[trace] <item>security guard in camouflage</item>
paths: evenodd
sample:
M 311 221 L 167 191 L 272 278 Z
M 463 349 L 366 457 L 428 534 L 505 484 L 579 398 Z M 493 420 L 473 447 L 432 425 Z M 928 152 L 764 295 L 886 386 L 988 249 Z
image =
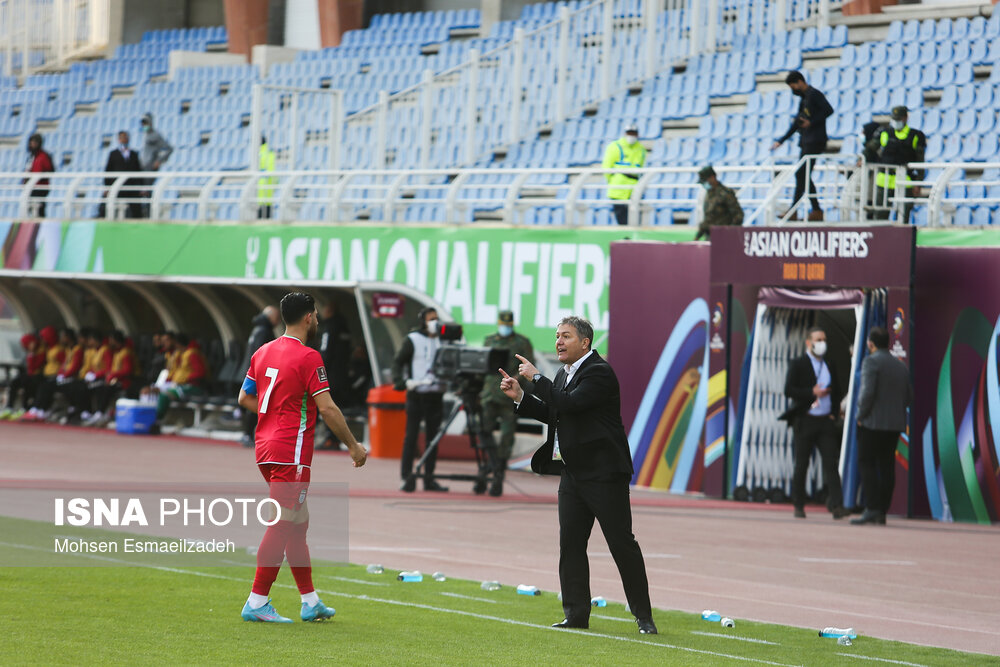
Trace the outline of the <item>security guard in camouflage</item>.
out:
M 710 166 L 705 166 L 699 172 L 699 183 L 707 190 L 704 202 L 704 214 L 695 240 L 710 237 L 710 227 L 717 225 L 725 225 L 738 226 L 742 224 L 744 213 L 733 190 L 721 184 L 718 180 L 714 169 Z
M 490 496 L 501 496 L 505 472 L 514 442 L 517 420 L 514 403 L 502 392 L 496 375 L 487 375 L 481 395 L 484 430 L 491 434 L 499 420 L 500 426 L 500 439 L 498 444 L 487 449 L 494 476 L 489 491 Z M 516 353 L 534 363 L 533 350 L 531 343 L 527 338 L 513 331 L 514 317 L 512 311 L 500 311 L 498 318 L 498 332 L 487 337 L 483 346 L 504 349 L 510 351 L 502 368 L 512 377 L 518 377 L 519 362 L 515 357 Z M 528 385 L 526 380 L 518 378 L 523 385 Z

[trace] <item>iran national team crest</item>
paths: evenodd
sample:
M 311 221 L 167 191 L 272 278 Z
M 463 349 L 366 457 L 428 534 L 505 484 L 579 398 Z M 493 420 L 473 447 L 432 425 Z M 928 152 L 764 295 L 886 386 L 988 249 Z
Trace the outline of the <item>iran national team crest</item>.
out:
M 317 372 L 318 380 L 322 383 L 326 383 L 328 380 L 327 376 L 327 372 L 325 368 L 321 366 L 317 368 Z

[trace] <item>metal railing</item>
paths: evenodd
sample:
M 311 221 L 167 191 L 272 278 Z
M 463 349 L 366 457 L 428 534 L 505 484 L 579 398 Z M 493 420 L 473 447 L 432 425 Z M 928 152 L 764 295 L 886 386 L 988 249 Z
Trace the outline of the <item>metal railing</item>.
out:
M 93 55 L 108 45 L 110 24 L 110 0 L 0 0 L 0 56 L 2 63 L 0 70 L 5 75 L 26 75 L 38 70 L 61 65 L 74 58 L 83 55 Z
M 474 223 L 493 221 L 512 225 L 539 222 L 573 225 L 610 223 L 610 206 L 625 203 L 629 208 L 629 225 L 644 226 L 699 221 L 703 191 L 697 182 L 698 167 L 659 167 L 628 171 L 640 175 L 629 201 L 609 200 L 605 175 L 619 172 L 596 167 L 548 169 L 368 170 L 248 172 L 30 173 L 0 173 L 0 219 L 30 219 L 44 202 L 48 218 L 69 220 L 103 218 L 147 217 L 155 220 L 248 222 L 264 218 L 282 222 Z M 747 215 L 743 225 L 784 224 L 797 212 L 806 213 L 807 197 L 794 206 L 795 172 L 805 165 L 816 181 L 817 195 L 827 222 L 857 223 L 878 220 L 902 221 L 907 208 L 924 208 L 928 225 L 951 225 L 958 207 L 984 206 L 993 211 L 1000 205 L 1000 163 L 931 163 L 908 166 L 912 170 L 928 170 L 924 180 L 907 180 L 905 167 L 866 164 L 850 156 L 811 156 L 794 163 L 715 167 L 721 182 L 734 189 Z M 894 188 L 878 188 L 879 174 L 896 175 Z M 545 219 L 534 214 L 546 210 Z

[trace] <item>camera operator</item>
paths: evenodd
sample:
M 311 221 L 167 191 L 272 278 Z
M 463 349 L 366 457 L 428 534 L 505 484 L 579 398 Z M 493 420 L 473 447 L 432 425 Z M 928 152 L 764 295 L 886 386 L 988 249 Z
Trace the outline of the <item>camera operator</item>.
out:
M 441 344 L 438 334 L 438 315 L 434 308 L 424 308 L 417 315 L 417 326 L 407 336 L 397 353 L 392 368 L 394 388 L 406 391 L 406 429 L 401 461 L 402 492 L 414 492 L 416 485 L 412 470 L 421 423 L 425 424 L 425 448 L 439 431 L 442 418 L 444 385 L 437 380 L 432 371 L 433 360 Z M 434 449 L 428 457 L 424 470 L 424 490 L 429 491 L 448 491 L 433 478 L 438 450 Z
M 489 496 L 502 496 L 505 473 L 514 442 L 518 417 L 510 400 L 503 392 L 493 375 L 486 377 L 481 395 L 484 434 L 493 432 L 499 420 L 500 432 L 500 441 L 487 449 L 494 480 L 489 489 Z M 534 364 L 533 349 L 531 343 L 526 337 L 514 332 L 514 317 L 512 311 L 500 311 L 498 318 L 498 332 L 485 338 L 484 347 L 503 350 L 505 355 L 502 367 L 512 377 L 518 377 L 519 360 L 514 355 L 520 355 Z M 523 388 L 527 387 L 527 380 L 520 379 Z

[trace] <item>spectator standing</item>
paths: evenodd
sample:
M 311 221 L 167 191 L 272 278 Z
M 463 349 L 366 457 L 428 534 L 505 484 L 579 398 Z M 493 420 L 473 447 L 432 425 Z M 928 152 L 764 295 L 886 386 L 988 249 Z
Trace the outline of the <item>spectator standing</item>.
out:
M 700 224 L 695 240 L 710 237 L 711 227 L 719 225 L 738 226 L 742 224 L 744 213 L 733 190 L 720 183 L 712 166 L 705 166 L 699 172 L 699 182 L 706 190 L 703 219 Z
M 248 340 L 246 356 L 243 364 L 243 368 L 249 368 L 250 362 L 254 353 L 264 345 L 275 339 L 274 330 L 280 320 L 280 313 L 274 305 L 268 305 L 252 320 L 252 329 Z M 242 443 L 244 447 L 249 448 L 254 446 L 254 439 L 257 423 L 257 413 L 248 410 L 243 412 L 241 418 L 243 430 Z
M 433 372 L 433 361 L 440 344 L 437 311 L 432 308 L 424 308 L 418 314 L 416 327 L 407 335 L 396 355 L 392 369 L 394 387 L 398 390 L 406 390 L 406 427 L 401 459 L 401 491 L 414 492 L 416 484 L 412 468 L 417 449 L 417 442 L 422 422 L 425 426 L 425 448 L 439 431 L 442 418 L 444 385 L 438 381 Z M 428 457 L 424 469 L 424 488 L 428 491 L 448 491 L 447 487 L 440 485 L 433 477 L 436 464 L 437 452 L 435 448 Z
M 324 306 L 318 330 L 319 344 L 319 351 L 327 371 L 331 387 L 331 395 L 335 403 L 341 406 L 347 406 L 348 384 L 348 369 L 350 361 L 351 347 L 351 337 L 346 318 L 338 311 L 334 302 L 330 301 Z
M 142 172 L 138 153 L 129 147 L 129 133 L 121 130 L 118 134 L 118 146 L 109 153 L 105 169 L 106 173 L 129 172 Z M 145 184 L 142 178 L 134 178 L 126 180 L 119 192 L 118 199 L 127 201 L 126 218 L 142 218 L 141 204 L 137 201 L 141 196 L 140 188 Z M 116 177 L 111 176 L 104 179 L 104 187 L 110 187 L 114 184 Z M 103 210 L 99 213 L 99 217 L 105 217 Z M 102 204 L 102 209 L 106 205 Z
M 484 381 L 484 386 L 481 394 L 483 427 L 484 435 L 491 434 L 499 421 L 500 437 L 499 442 L 485 442 L 486 450 L 493 476 L 493 480 L 489 490 L 489 496 L 502 496 L 505 473 L 514 443 L 518 418 L 514 405 L 503 391 L 493 375 L 488 375 Z M 487 337 L 483 343 L 485 347 L 504 350 L 507 354 L 502 368 L 512 377 L 518 378 L 519 362 L 516 355 L 526 358 L 530 363 L 534 363 L 533 347 L 529 339 L 514 332 L 514 316 L 512 311 L 506 310 L 498 314 L 497 332 Z M 519 378 L 522 389 L 527 388 L 528 380 Z
M 775 150 L 795 133 L 799 133 L 800 157 L 824 154 L 828 138 L 826 127 L 826 119 L 833 113 L 833 109 L 822 92 L 808 85 L 803 75 L 797 71 L 791 71 L 786 78 L 786 83 L 795 95 L 801 97 L 798 112 L 787 132 L 772 145 L 772 151 Z M 793 198 L 792 209 L 796 207 L 806 191 L 807 182 L 811 205 L 811 210 L 808 216 L 808 221 L 823 221 L 823 213 L 817 197 L 812 174 L 815 162 L 808 160 L 796 171 L 796 186 Z M 797 220 L 797 214 L 792 213 L 788 220 Z
M 866 155 L 879 164 L 899 166 L 923 162 L 926 148 L 926 137 L 923 132 L 908 125 L 908 110 L 904 105 L 892 108 L 890 124 L 869 141 L 865 148 Z M 873 215 L 877 219 L 889 219 L 891 203 L 894 199 L 896 187 L 896 175 L 895 170 L 880 169 L 876 175 L 876 198 L 874 203 L 878 207 Z M 907 169 L 906 180 L 923 180 L 925 170 Z M 904 205 L 902 224 L 908 224 L 913 206 L 913 202 L 907 201 Z M 905 195 L 908 200 L 915 195 L 917 189 L 910 187 L 905 189 Z
M 44 138 L 38 133 L 33 133 L 28 140 L 28 158 L 25 170 L 30 173 L 51 173 L 55 171 L 51 155 L 42 148 Z M 33 217 L 44 218 L 46 214 L 46 204 L 45 199 L 49 191 L 49 178 L 40 178 L 34 185 L 30 193 L 31 205 L 34 209 Z M 29 211 L 29 216 L 33 212 Z
M 272 207 L 274 188 L 276 181 L 274 175 L 276 158 L 275 154 L 268 145 L 266 137 L 262 135 L 258 158 L 258 165 L 259 171 L 266 175 L 260 176 L 258 182 L 258 219 L 270 219 L 272 215 Z
M 646 150 L 638 140 L 638 128 L 635 124 L 626 126 L 622 137 L 609 143 L 606 148 L 602 165 L 604 169 L 639 169 L 645 166 L 646 156 Z M 613 211 L 618 225 L 628 225 L 628 202 L 632 194 L 632 188 L 638 181 L 639 175 L 628 173 L 609 173 L 604 175 L 609 186 L 608 197 L 617 202 L 623 202 L 613 204 Z
M 794 466 L 792 485 L 792 499 L 795 518 L 805 518 L 805 482 L 810 459 L 814 448 L 818 448 L 821 454 L 824 480 L 828 491 L 827 506 L 836 520 L 849 514 L 843 507 L 842 489 L 839 471 L 839 437 L 836 420 L 843 393 L 825 358 L 827 350 L 826 332 L 820 327 L 812 327 L 807 334 L 806 354 L 793 360 L 788 367 L 784 393 L 792 402 L 792 407 L 778 418 L 788 420 L 793 428 L 793 444 Z
M 873 327 L 869 333 L 867 345 L 870 355 L 863 360 L 857 412 L 859 466 L 866 507 L 862 516 L 851 521 L 852 524 L 884 524 L 892 498 L 895 478 L 895 454 L 900 433 L 906 429 L 908 408 L 913 402 L 913 391 L 908 370 L 905 364 L 891 355 L 888 350 L 889 342 L 888 332 L 883 327 Z
M 167 141 L 153 126 L 153 115 L 148 112 L 141 118 L 141 128 L 143 135 L 143 143 L 140 155 L 140 163 L 143 171 L 152 172 L 158 171 L 162 165 L 171 155 L 173 148 Z M 149 216 L 149 203 L 143 204 L 145 214 L 144 218 Z M 146 178 L 147 187 L 154 183 L 155 178 Z

